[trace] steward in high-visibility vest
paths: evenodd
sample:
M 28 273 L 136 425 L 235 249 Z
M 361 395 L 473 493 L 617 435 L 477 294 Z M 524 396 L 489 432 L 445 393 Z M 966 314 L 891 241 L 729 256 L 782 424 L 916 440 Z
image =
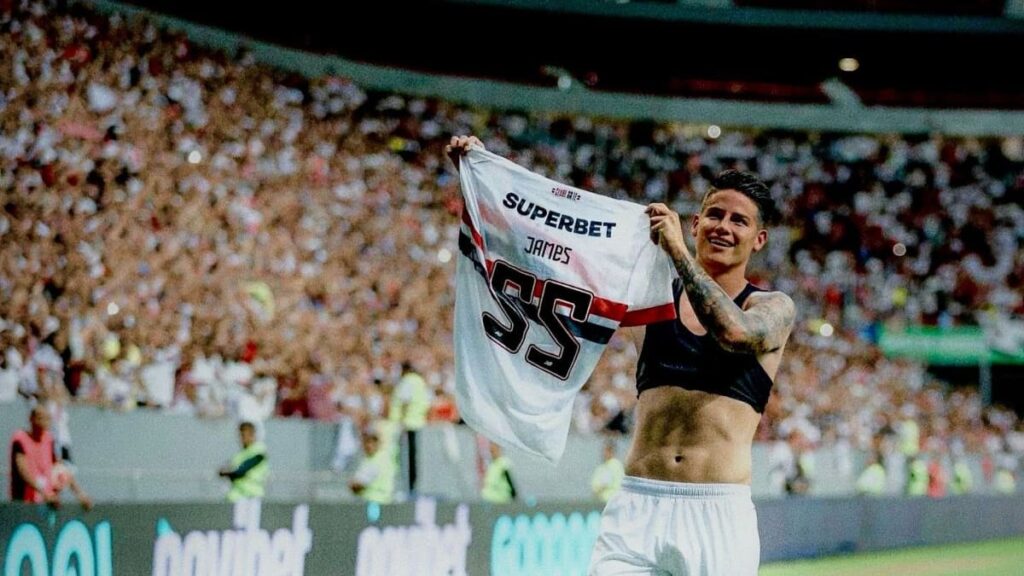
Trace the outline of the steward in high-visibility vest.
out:
M 870 465 L 863 470 L 856 481 L 856 490 L 858 494 L 869 496 L 879 496 L 884 493 L 886 485 L 886 471 L 881 463 L 881 459 L 876 455 Z
M 1016 490 L 1016 483 L 1014 473 L 1010 470 L 1006 468 L 1001 468 L 996 472 L 995 479 L 995 489 L 998 494 L 1013 494 Z
M 908 418 L 901 422 L 898 430 L 901 453 L 909 459 L 917 456 L 920 451 L 920 428 L 916 421 L 910 418 Z
M 402 375 L 391 395 L 388 413 L 388 420 L 401 426 L 405 431 L 405 463 L 409 483 L 408 488 L 410 493 L 415 492 L 418 473 L 417 466 L 417 442 L 416 433 L 425 426 L 432 402 L 433 394 L 427 382 L 413 367 L 409 362 L 403 362 L 402 367 Z
M 510 475 L 511 463 L 508 458 L 501 454 L 500 448 L 497 444 L 491 443 L 491 454 L 492 460 L 485 473 L 481 495 L 482 499 L 487 502 L 499 504 L 511 503 L 516 497 L 516 491 Z
M 403 372 L 398 384 L 393 391 L 390 401 L 388 419 L 395 422 L 400 422 L 404 429 L 416 431 L 425 426 L 432 399 L 432 395 L 429 386 L 423 377 L 413 369 L 410 364 L 404 363 L 402 367 Z
M 390 504 L 394 501 L 395 479 L 397 471 L 396 458 L 396 451 L 389 446 L 385 446 L 380 439 L 381 432 L 377 430 L 369 430 L 363 436 L 364 457 L 349 481 L 349 486 L 352 491 L 366 501 L 381 504 Z
M 973 488 L 973 475 L 967 463 L 961 459 L 957 459 L 953 467 L 953 477 L 951 485 L 951 493 L 958 495 L 967 494 L 971 492 Z
M 928 493 L 929 479 L 928 467 L 925 462 L 920 458 L 916 458 L 911 461 L 909 468 L 906 492 L 908 496 L 924 496 Z
M 256 432 L 255 425 L 250 422 L 242 422 L 238 428 L 243 449 L 232 458 L 229 466 L 220 470 L 219 475 L 229 479 L 232 483 L 227 498 L 229 502 L 236 502 L 243 499 L 262 498 L 265 494 L 265 484 L 269 469 L 267 461 L 267 451 L 264 443 L 256 441 Z

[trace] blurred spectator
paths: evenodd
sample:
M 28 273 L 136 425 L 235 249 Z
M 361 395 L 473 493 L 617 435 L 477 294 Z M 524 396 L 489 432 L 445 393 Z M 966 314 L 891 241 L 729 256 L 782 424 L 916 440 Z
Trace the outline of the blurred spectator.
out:
M 331 469 L 336 472 L 345 472 L 353 461 L 353 457 L 357 455 L 361 447 L 357 426 L 352 418 L 343 418 L 338 422 L 336 432 L 335 443 L 335 447 L 331 463 Z
M 906 489 L 906 496 L 917 497 L 928 495 L 929 483 L 929 468 L 923 457 L 919 456 L 910 461 Z
M 255 424 L 251 422 L 242 422 L 239 426 L 239 433 L 242 449 L 232 458 L 230 463 L 219 471 L 219 476 L 228 479 L 232 484 L 227 496 L 228 501 L 233 503 L 245 499 L 262 499 L 265 494 L 265 484 L 269 470 L 266 445 L 262 442 L 257 440 L 257 432 Z
M 17 351 L 12 348 L 8 348 L 7 353 L 0 357 L 0 404 L 5 404 L 14 402 L 18 397 L 19 370 L 20 366 L 14 363 L 18 360 Z
M 506 504 L 515 501 L 517 497 L 515 486 L 511 474 L 511 461 L 503 454 L 500 445 L 490 442 L 490 454 L 491 460 L 486 469 L 481 490 L 481 498 L 486 502 L 497 504 Z
M 885 493 L 886 483 L 886 472 L 882 462 L 882 457 L 879 452 L 873 451 L 868 464 L 858 477 L 856 483 L 856 491 L 858 495 L 873 496 L 880 496 Z
M 616 457 L 616 442 L 610 438 L 605 440 L 603 451 L 603 461 L 594 470 L 591 480 L 591 489 L 594 496 L 602 502 L 607 503 L 614 494 L 620 489 L 625 474 L 623 462 Z
M 900 439 L 900 448 L 903 455 L 907 458 L 913 458 L 918 455 L 920 448 L 920 429 L 917 423 L 914 419 L 914 407 L 908 404 L 904 406 L 901 412 L 902 420 L 899 425 L 898 432 Z
M 967 462 L 961 457 L 957 457 L 954 462 L 952 480 L 950 486 L 951 493 L 955 495 L 962 495 L 971 493 L 974 488 L 973 474 Z
M 12 436 L 10 443 L 10 464 L 11 476 L 10 480 L 11 500 L 32 503 L 45 503 L 55 507 L 60 505 L 60 493 L 66 488 L 70 488 L 83 508 L 90 510 L 93 505 L 91 499 L 79 485 L 72 470 L 59 461 L 54 451 L 54 441 L 49 431 L 50 423 L 50 412 L 44 407 L 38 405 L 31 410 L 28 430 L 17 430 Z
M 453 396 L 443 389 L 439 388 L 434 391 L 434 399 L 430 407 L 430 411 L 428 414 L 428 421 L 438 423 L 457 423 L 462 419 L 459 415 L 457 405 Z
M 385 446 L 379 430 L 370 427 L 365 430 L 362 436 L 364 456 L 353 475 L 349 480 L 349 488 L 356 494 L 366 501 L 381 504 L 389 504 L 394 501 L 395 481 L 397 470 L 395 452 Z
M 1000 467 L 996 473 L 995 478 L 995 489 L 997 493 L 1006 495 L 1009 494 L 1014 494 L 1016 491 L 1016 479 L 1013 470 L 1008 468 Z
M 785 492 L 790 495 L 804 495 L 809 493 L 814 474 L 814 458 L 810 441 L 798 430 L 794 430 L 790 435 L 788 443 L 793 455 L 792 464 L 789 468 L 785 481 Z
M 392 422 L 398 423 L 405 432 L 403 445 L 400 450 L 407 455 L 406 462 L 406 469 L 408 476 L 408 489 L 410 493 L 415 491 L 417 476 L 416 451 L 416 433 L 426 425 L 427 418 L 431 405 L 431 394 L 426 382 L 420 374 L 415 371 L 409 362 L 403 362 L 400 380 L 391 395 L 391 400 L 388 417 Z
M 942 452 L 938 450 L 933 450 L 930 455 L 927 466 L 928 480 L 927 495 L 932 498 L 942 498 L 947 495 L 948 483 L 948 478 L 945 466 L 943 466 L 942 456 Z

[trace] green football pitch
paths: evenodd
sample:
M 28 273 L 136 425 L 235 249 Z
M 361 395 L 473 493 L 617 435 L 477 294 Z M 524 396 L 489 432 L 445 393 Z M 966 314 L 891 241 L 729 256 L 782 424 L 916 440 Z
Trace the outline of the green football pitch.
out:
M 776 563 L 764 565 L 759 576 L 971 576 L 1024 576 L 1024 537 L 993 541 L 858 554 L 820 559 Z

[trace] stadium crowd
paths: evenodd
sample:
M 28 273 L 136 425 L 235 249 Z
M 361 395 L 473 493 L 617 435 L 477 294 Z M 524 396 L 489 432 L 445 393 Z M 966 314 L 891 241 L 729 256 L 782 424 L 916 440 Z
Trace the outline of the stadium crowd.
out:
M 294 415 L 328 420 L 380 417 L 407 360 L 434 390 L 435 418 L 453 420 L 452 314 L 460 200 L 457 180 L 442 156 L 449 135 L 475 133 L 494 151 L 551 178 L 634 202 L 667 201 L 684 215 L 694 212 L 713 172 L 729 167 L 755 171 L 768 181 L 785 214 L 753 271 L 754 281 L 792 294 L 800 314 L 799 330 L 786 357 L 758 437 L 766 442 L 799 435 L 814 444 L 845 442 L 866 450 L 906 418 L 917 419 L 923 439 L 969 450 L 1024 454 L 1024 428 L 1012 411 L 983 406 L 975 390 L 949 390 L 933 381 L 921 364 L 883 358 L 874 343 L 882 326 L 975 324 L 981 312 L 1019 318 L 1024 312 L 1024 138 L 979 139 L 733 131 L 709 134 L 706 127 L 474 109 L 439 100 L 369 92 L 340 77 L 304 78 L 260 65 L 244 51 L 231 55 L 207 50 L 149 23 L 36 0 L 0 2 L 0 402 L 31 395 L 61 405 L 70 400 L 126 409 L 144 406 L 185 413 L 252 420 Z M 626 430 L 634 397 L 632 348 L 617 336 L 579 400 L 575 423 L 580 430 Z

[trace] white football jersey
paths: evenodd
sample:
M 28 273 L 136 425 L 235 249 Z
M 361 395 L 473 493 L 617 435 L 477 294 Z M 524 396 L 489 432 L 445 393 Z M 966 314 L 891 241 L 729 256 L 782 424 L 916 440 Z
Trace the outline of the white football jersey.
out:
M 461 415 L 470 426 L 499 444 L 516 447 L 556 462 L 561 458 L 569 429 L 574 398 L 594 369 L 605 346 L 618 326 L 639 325 L 676 318 L 671 283 L 676 274 L 669 256 L 651 239 L 649 219 L 644 206 L 608 198 L 544 178 L 490 152 L 473 148 L 461 160 L 460 178 L 465 203 L 457 268 L 455 331 L 456 398 Z

